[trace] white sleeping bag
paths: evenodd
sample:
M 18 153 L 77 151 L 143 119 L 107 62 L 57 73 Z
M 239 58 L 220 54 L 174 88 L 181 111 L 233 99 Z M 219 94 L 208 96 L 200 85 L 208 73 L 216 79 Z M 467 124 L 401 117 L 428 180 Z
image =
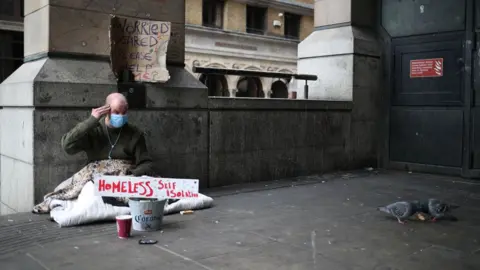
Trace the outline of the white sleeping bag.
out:
M 93 182 L 88 182 L 83 188 L 77 199 L 70 201 L 53 200 L 52 199 L 50 217 L 62 227 L 67 227 L 102 221 L 113 221 L 117 215 L 127 215 L 131 213 L 129 207 L 119 207 L 104 203 L 101 196 L 95 195 L 95 188 Z M 213 199 L 200 193 L 198 198 L 181 199 L 173 204 L 166 204 L 164 214 L 172 214 L 187 210 L 197 210 L 212 207 L 213 205 Z

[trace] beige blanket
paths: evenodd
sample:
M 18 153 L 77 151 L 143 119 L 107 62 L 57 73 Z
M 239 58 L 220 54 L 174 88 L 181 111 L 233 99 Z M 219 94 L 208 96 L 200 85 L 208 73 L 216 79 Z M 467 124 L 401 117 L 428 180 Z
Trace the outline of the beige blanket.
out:
M 60 200 L 65 201 L 77 199 L 80 193 L 87 182 L 92 181 L 96 174 L 111 175 L 115 175 L 122 176 L 127 175 L 132 166 L 130 162 L 123 160 L 103 160 L 90 163 L 60 185 L 52 192 L 44 196 L 44 201 L 34 207 L 32 212 L 39 214 L 46 214 L 50 212 L 54 206 L 52 204 L 52 200 Z M 118 198 L 116 199 L 127 204 L 128 198 Z

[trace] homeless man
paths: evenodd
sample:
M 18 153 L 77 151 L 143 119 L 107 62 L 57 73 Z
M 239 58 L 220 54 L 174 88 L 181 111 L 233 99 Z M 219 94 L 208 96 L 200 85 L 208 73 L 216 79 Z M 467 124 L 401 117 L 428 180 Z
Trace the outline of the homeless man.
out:
M 43 202 L 34 207 L 33 213 L 48 213 L 55 205 L 54 200 L 72 200 L 77 198 L 83 187 L 88 181 L 92 181 L 95 174 L 114 175 L 132 175 L 137 176 L 152 175 L 152 161 L 147 150 L 145 139 L 142 131 L 128 123 L 128 104 L 126 99 L 121 93 L 113 93 L 108 96 L 105 105 L 92 110 L 90 117 L 77 125 L 62 137 L 61 144 L 66 153 L 73 155 L 82 151 L 86 153 L 89 164 L 59 186 L 51 193 L 45 195 Z

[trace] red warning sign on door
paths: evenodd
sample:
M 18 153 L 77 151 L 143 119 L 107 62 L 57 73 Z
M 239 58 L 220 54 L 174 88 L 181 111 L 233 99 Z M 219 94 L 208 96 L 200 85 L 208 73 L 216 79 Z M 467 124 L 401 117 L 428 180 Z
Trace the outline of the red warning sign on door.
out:
M 432 59 L 421 59 L 411 60 L 410 63 L 410 78 L 416 78 L 435 77 L 439 77 L 443 76 L 443 58 L 436 58 Z

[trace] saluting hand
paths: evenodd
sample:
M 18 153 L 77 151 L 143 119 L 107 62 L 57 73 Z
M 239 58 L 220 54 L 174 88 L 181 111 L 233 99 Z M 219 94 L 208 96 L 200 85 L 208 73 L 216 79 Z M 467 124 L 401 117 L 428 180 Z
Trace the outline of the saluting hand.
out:
M 104 115 L 108 114 L 110 111 L 110 105 L 104 105 L 104 106 L 97 108 L 92 109 L 91 115 L 96 118 L 98 119 Z

